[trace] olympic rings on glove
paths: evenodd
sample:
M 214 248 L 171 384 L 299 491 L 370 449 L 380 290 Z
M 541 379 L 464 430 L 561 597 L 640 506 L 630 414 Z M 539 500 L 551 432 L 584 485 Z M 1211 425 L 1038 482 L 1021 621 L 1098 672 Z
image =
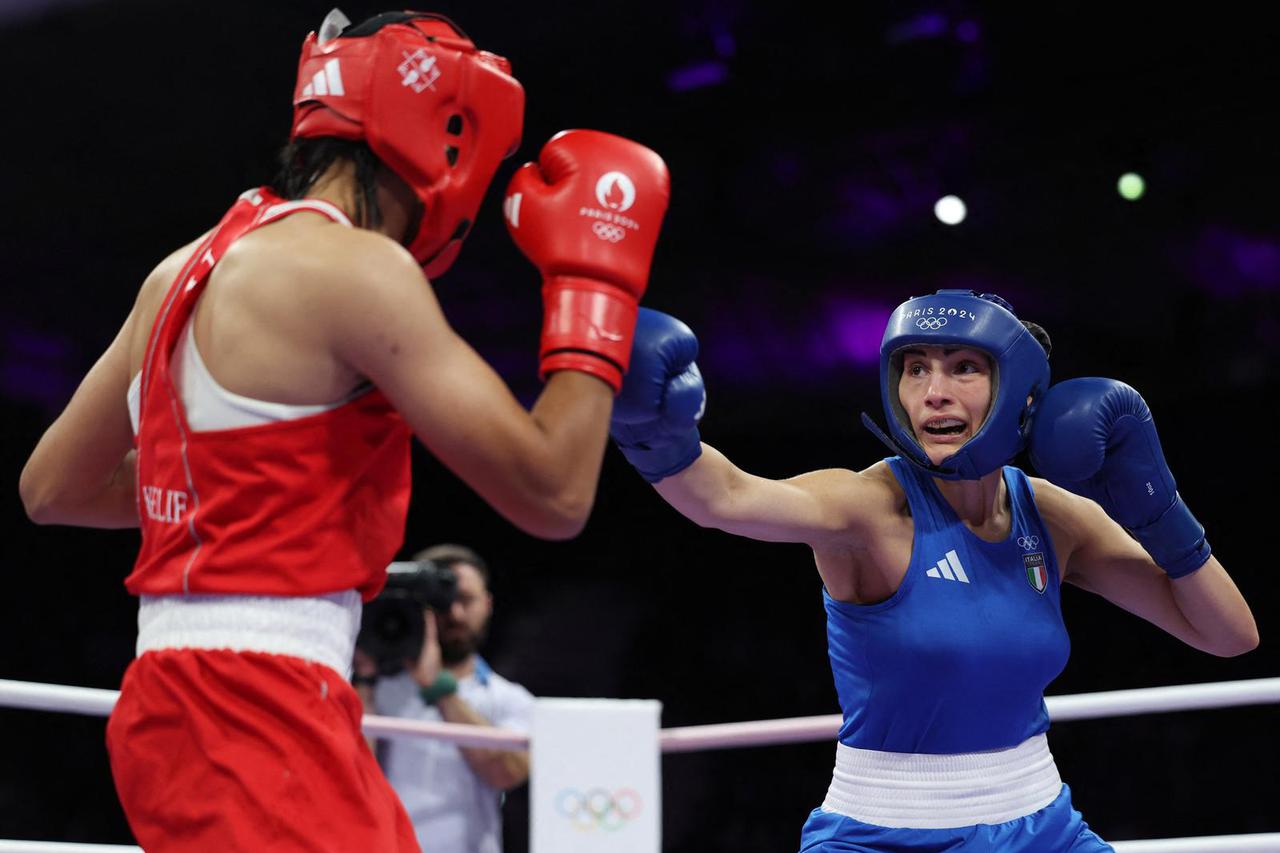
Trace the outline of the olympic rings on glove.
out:
M 592 230 L 598 238 L 609 242 L 616 243 L 622 240 L 626 235 L 625 230 L 620 226 L 598 221 L 592 224 Z
M 583 792 L 573 789 L 563 789 L 556 795 L 555 806 L 558 813 L 571 821 L 576 830 L 585 831 L 596 829 L 615 831 L 624 826 L 641 811 L 642 804 L 639 794 L 634 790 L 627 788 L 617 790 L 611 793 L 603 788 L 594 788 Z

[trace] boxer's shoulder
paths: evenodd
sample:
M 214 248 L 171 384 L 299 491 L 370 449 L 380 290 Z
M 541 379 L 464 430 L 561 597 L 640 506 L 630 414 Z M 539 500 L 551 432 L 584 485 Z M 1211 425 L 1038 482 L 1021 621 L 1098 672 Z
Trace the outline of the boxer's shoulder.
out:
M 144 280 L 138 294 L 137 301 L 140 309 L 151 307 L 158 309 L 165 295 L 195 251 L 212 231 L 205 233 L 169 254 L 157 264 Z M 145 312 L 150 316 L 155 314 L 155 310 Z
M 864 498 L 876 502 L 876 508 L 895 515 L 906 511 L 908 502 L 906 493 L 887 461 L 881 460 L 858 472 Z
M 1099 523 L 1103 515 L 1100 508 L 1090 500 L 1079 496 L 1043 478 L 1028 476 L 1028 480 L 1032 488 L 1035 506 L 1053 541 L 1061 564 L 1074 551 L 1084 531 L 1091 525 Z
M 129 345 L 131 371 L 136 372 L 140 367 L 152 325 L 162 306 L 166 295 L 193 253 L 211 232 L 207 232 L 196 239 L 172 252 L 159 262 L 144 279 L 137 294 L 134 307 L 126 322 L 127 326 L 125 332 Z
M 247 272 L 249 278 L 276 277 L 293 287 L 311 285 L 326 287 L 384 279 L 422 281 L 421 268 L 405 248 L 381 233 L 363 228 L 350 227 L 322 220 L 303 211 L 286 219 L 247 234 L 230 247 L 220 265 L 224 273 Z
M 269 316 L 306 314 L 312 321 L 369 307 L 371 301 L 402 299 L 426 288 L 421 268 L 405 248 L 379 232 L 327 223 L 297 223 L 300 227 L 281 227 L 292 224 L 285 220 L 244 236 L 230 247 L 213 274 L 208 295 L 216 302 L 225 299 Z

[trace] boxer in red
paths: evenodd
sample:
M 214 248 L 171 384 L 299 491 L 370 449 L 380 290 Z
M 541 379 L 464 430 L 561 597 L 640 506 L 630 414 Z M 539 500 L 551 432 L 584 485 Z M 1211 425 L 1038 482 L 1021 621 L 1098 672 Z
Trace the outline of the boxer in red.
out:
M 410 487 L 409 444 L 411 433 L 512 523 L 537 536 L 566 539 L 581 530 L 594 500 L 613 398 L 627 368 L 636 313 L 669 194 L 666 166 L 652 150 L 593 130 L 558 134 L 513 177 L 504 206 L 512 238 L 541 271 L 545 307 L 540 371 L 547 385 L 530 412 L 446 322 L 428 284 L 454 261 L 498 166 L 519 145 L 524 96 L 505 59 L 479 50 L 454 24 L 438 15 L 395 11 L 352 26 L 337 12 L 303 43 L 291 136 L 277 183 L 243 194 L 214 229 L 167 257 L 146 279 L 121 330 L 34 450 L 19 484 L 27 512 L 37 523 L 141 528 L 143 545 L 126 587 L 140 597 L 138 655 L 127 672 L 106 734 L 118 793 L 139 843 L 147 850 L 417 850 L 412 827 L 360 736 L 361 704 L 347 681 L 362 602 L 376 595 L 402 538 Z

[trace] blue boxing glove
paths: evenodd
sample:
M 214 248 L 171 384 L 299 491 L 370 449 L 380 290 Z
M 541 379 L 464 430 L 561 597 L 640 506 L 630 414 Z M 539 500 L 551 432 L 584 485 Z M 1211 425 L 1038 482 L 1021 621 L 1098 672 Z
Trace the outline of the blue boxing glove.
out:
M 1111 379 L 1091 377 L 1067 380 L 1048 389 L 1034 416 L 1029 443 L 1030 459 L 1042 475 L 1056 485 L 1097 502 L 1111 518 L 1125 528 L 1172 578 L 1182 577 L 1201 567 L 1212 554 L 1202 527 L 1177 493 L 1175 482 L 1164 458 L 1150 411 L 1139 393 L 1127 384 Z
M 701 375 L 695 362 L 699 343 L 690 328 L 674 317 L 648 308 L 639 308 L 630 363 L 620 391 L 614 402 L 610 431 L 612 437 L 627 459 L 649 483 L 653 483 L 684 470 L 702 454 L 698 425 L 705 406 L 705 392 Z

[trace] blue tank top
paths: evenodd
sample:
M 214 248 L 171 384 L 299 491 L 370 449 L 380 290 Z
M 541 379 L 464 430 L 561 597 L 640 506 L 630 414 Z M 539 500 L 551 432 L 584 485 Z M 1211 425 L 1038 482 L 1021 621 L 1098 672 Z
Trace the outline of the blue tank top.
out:
M 992 543 L 979 539 L 961 522 L 928 475 L 896 456 L 887 460 L 907 497 L 914 527 L 912 555 L 901 585 L 889 599 L 869 606 L 840 602 L 823 593 L 828 620 L 829 655 L 843 716 L 839 740 L 850 747 L 908 753 L 959 753 L 1012 747 L 1049 727 L 1043 691 L 1066 665 L 1070 645 L 1060 611 L 1060 577 L 1050 538 L 1037 510 L 1030 482 L 1020 469 L 1006 465 L 1003 474 L 1011 506 L 1012 530 L 1004 542 Z

